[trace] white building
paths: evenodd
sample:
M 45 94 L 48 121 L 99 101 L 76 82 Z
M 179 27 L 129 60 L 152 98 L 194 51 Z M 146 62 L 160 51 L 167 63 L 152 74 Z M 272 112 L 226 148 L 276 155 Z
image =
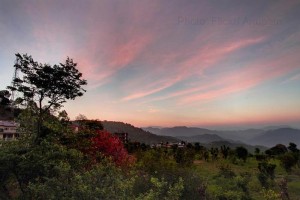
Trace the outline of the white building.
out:
M 4 140 L 11 140 L 15 139 L 20 135 L 16 132 L 17 128 L 17 124 L 13 121 L 0 121 L 0 141 L 1 139 Z

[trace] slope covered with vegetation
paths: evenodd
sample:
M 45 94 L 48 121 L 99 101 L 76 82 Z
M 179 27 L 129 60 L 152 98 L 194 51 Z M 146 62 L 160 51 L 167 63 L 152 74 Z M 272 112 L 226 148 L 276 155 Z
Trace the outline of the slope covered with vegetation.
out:
M 128 133 L 129 140 L 133 142 L 138 142 L 148 144 L 154 144 L 162 142 L 177 142 L 180 140 L 173 137 L 156 135 L 152 133 L 143 130 L 143 129 L 135 127 L 132 125 L 127 123 L 111 121 L 101 121 L 105 129 L 111 133 L 120 132 Z
M 187 143 L 184 147 L 176 145 L 151 148 L 149 145 L 137 143 L 122 143 L 119 138 L 111 134 L 107 130 L 122 132 L 138 131 L 134 127 L 121 123 L 102 122 L 95 120 L 78 120 L 79 130 L 75 129 L 69 119 L 67 113 L 59 109 L 66 100 L 81 96 L 82 86 L 85 82 L 81 82 L 81 75 L 75 68 L 75 64 L 69 58 L 65 65 L 69 67 L 68 72 L 60 71 L 59 66 L 53 67 L 36 63 L 28 56 L 17 55 L 17 59 L 29 61 L 21 63 L 15 67 L 35 68 L 28 71 L 24 70 L 26 80 L 18 80 L 19 85 L 17 89 L 24 93 L 20 102 L 24 108 L 19 116 L 15 119 L 19 124 L 20 139 L 0 142 L 0 199 L 75 199 L 112 199 L 121 200 L 125 199 L 150 200 L 162 199 L 166 200 L 193 199 L 220 200 L 260 200 L 300 199 L 300 151 L 296 144 L 292 143 L 288 145 L 278 144 L 266 150 L 256 148 L 252 154 L 243 146 L 230 147 L 224 144 L 218 147 L 206 147 L 198 143 Z M 56 79 L 57 88 L 48 93 L 47 102 L 42 98 L 44 89 L 50 86 L 43 84 L 57 73 L 62 75 L 66 79 Z M 64 85 L 70 78 L 78 79 L 78 84 Z M 27 89 L 21 85 L 32 79 Z M 42 73 L 43 80 L 39 80 Z M 42 70 L 37 73 L 33 70 Z

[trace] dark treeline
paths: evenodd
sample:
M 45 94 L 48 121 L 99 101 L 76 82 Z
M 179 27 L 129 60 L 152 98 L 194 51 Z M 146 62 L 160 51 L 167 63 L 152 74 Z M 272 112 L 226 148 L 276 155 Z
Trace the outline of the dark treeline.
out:
M 24 76 L 14 79 L 15 84 L 7 89 L 11 91 L 19 91 L 20 97 L 13 102 L 5 100 L 1 107 L 5 109 L 19 107 L 19 113 L 14 118 L 19 125 L 18 130 L 20 137 L 15 140 L 0 142 L 0 199 L 145 199 L 150 200 L 163 199 L 167 200 L 186 199 L 215 199 L 219 200 L 240 199 L 246 200 L 255 199 L 292 199 L 298 195 L 297 184 L 291 177 L 299 178 L 300 164 L 299 160 L 300 154 L 296 144 L 292 143 L 287 146 L 279 144 L 265 151 L 257 149 L 252 154 L 243 146 L 232 148 L 225 145 L 210 148 L 203 146 L 199 143 L 165 143 L 158 147 L 132 140 L 123 141 L 117 136 L 104 129 L 105 125 L 97 120 L 91 120 L 81 117 L 74 122 L 70 121 L 66 111 L 61 110 L 63 103 L 83 95 L 85 91 L 82 87 L 86 84 L 72 59 L 67 59 L 65 63 L 52 66 L 35 62 L 30 56 L 17 54 L 15 68 L 21 71 Z M 131 132 L 121 128 L 115 132 Z M 289 189 L 289 183 L 294 183 L 294 188 Z M 9 93 L 5 92 L 1 95 L 7 97 Z

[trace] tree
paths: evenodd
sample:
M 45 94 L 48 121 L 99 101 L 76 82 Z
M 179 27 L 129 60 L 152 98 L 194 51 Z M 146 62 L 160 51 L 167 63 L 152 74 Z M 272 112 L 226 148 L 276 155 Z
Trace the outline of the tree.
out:
M 292 152 L 287 152 L 289 153 L 286 153 L 280 156 L 279 159 L 281 163 L 281 164 L 283 167 L 288 173 L 291 172 L 292 167 L 296 165 L 298 160 L 297 159 Z
M 261 162 L 259 163 L 258 164 L 258 168 L 259 172 L 258 175 L 258 179 L 262 186 L 267 188 L 272 184 L 275 177 L 275 171 L 276 165 L 274 164 L 269 163 L 265 162 Z
M 230 149 L 231 148 L 224 146 L 226 145 L 222 145 L 221 148 L 221 153 L 224 159 L 227 159 Z
M 260 154 L 260 149 L 259 148 L 255 148 L 255 153 L 256 155 Z
M 248 156 L 248 150 L 245 148 L 241 146 L 239 147 L 238 147 L 235 149 L 236 155 L 239 159 L 241 159 L 245 162 Z
M 95 160 L 99 155 L 104 155 L 104 156 L 112 159 L 116 165 L 121 166 L 119 165 L 124 165 L 131 164 L 132 161 L 133 163 L 133 158 L 129 156 L 123 144 L 120 139 L 116 136 L 114 136 L 108 132 L 106 131 L 101 131 L 97 130 L 95 136 L 91 138 L 91 147 L 88 152 Z
M 82 74 L 76 68 L 77 64 L 73 62 L 73 60 L 69 58 L 64 63 L 56 64 L 52 66 L 48 64 L 42 64 L 34 61 L 32 57 L 26 54 L 21 55 L 16 53 L 16 64 L 14 65 L 15 69 L 20 71 L 23 75 L 22 78 L 15 78 L 13 81 L 13 86 L 6 87 L 12 91 L 18 91 L 22 95 L 19 99 L 21 103 L 25 102 L 27 105 L 29 102 L 33 102 L 38 106 L 37 114 L 38 118 L 37 129 L 37 139 L 41 138 L 41 128 L 43 119 L 43 115 L 50 111 L 52 109 L 61 107 L 63 103 L 70 99 L 74 100 L 77 96 L 82 96 L 85 91 L 82 86 L 87 84 L 86 80 L 82 79 Z
M 78 114 L 80 115 L 76 116 L 75 120 L 78 121 L 85 121 L 89 119 L 84 115 L 82 114 Z
M 184 166 L 188 167 L 192 165 L 194 161 L 195 155 L 195 153 L 193 149 L 187 149 L 189 148 L 184 149 L 182 148 L 178 148 L 176 152 L 174 154 L 174 158 L 176 162 L 182 166 Z
M 212 159 L 215 160 L 219 159 L 218 158 L 218 154 L 219 152 L 218 148 L 213 148 L 213 146 L 210 150 L 211 156 L 212 154 Z
M 265 151 L 266 154 L 270 156 L 279 155 L 285 154 L 288 150 L 286 146 L 282 144 L 278 144 L 273 147 Z
M 290 142 L 288 148 L 291 152 L 295 153 L 298 153 L 299 151 L 299 149 L 298 149 L 296 144 L 291 142 L 291 144 Z
M 1 90 L 0 93 L 0 105 L 6 106 L 9 105 L 10 101 L 9 100 L 10 94 L 8 90 Z

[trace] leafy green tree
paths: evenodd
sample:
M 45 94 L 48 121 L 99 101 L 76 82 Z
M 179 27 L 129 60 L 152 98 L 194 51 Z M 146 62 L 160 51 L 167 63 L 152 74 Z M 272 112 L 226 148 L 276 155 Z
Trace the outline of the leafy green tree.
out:
M 37 126 L 37 140 L 39 140 L 42 135 L 42 123 L 44 115 L 54 108 L 58 108 L 69 99 L 74 99 L 79 96 L 82 96 L 85 91 L 82 86 L 87 84 L 86 80 L 82 79 L 82 74 L 76 68 L 77 64 L 73 62 L 73 60 L 69 58 L 63 63 L 56 65 L 42 64 L 34 61 L 32 57 L 26 54 L 22 55 L 16 53 L 16 61 L 14 67 L 22 73 L 22 78 L 16 78 L 13 80 L 14 86 L 6 87 L 12 91 L 18 91 L 22 96 L 19 98 L 20 102 L 25 102 L 27 105 L 31 102 L 35 102 L 38 109 L 36 113 L 38 117 Z
M 73 149 L 68 149 L 65 147 L 58 144 L 50 143 L 45 140 L 38 145 L 30 146 L 28 142 L 23 142 L 21 138 L 20 140 L 8 143 L 2 144 L 0 152 L 0 175 L 3 179 L 1 182 L 5 188 L 9 186 L 9 182 L 13 182 L 14 188 L 9 189 L 16 192 L 14 193 L 19 193 L 21 197 L 28 195 L 27 191 L 29 183 L 35 183 L 39 179 L 44 180 L 48 178 L 52 178 L 60 175 L 60 170 L 59 166 L 63 165 L 67 165 L 71 167 L 73 171 L 83 169 L 83 158 L 81 153 Z
M 263 199 L 268 200 L 281 200 L 280 194 L 271 189 L 262 188 L 261 192 L 260 192 L 263 198 Z
M 210 198 L 207 199 L 213 199 L 224 200 L 235 199 L 250 200 L 252 199 L 250 193 L 249 194 L 248 184 L 250 180 L 251 176 L 249 173 L 242 173 L 239 175 L 232 175 L 228 176 L 228 169 L 226 169 L 226 173 L 225 171 L 226 176 L 223 175 L 224 171 L 222 170 L 219 172 L 222 173 L 218 175 L 211 181 L 211 186 L 208 191 L 209 193 Z
M 226 164 L 222 164 L 218 167 L 219 169 L 219 171 L 218 175 L 221 176 L 225 177 L 226 178 L 232 178 L 236 176 L 236 174 L 232 171 L 231 167 L 227 164 L 226 166 Z
M 184 182 L 182 178 L 179 178 L 178 182 L 177 182 L 173 185 L 169 185 L 168 182 L 163 179 L 159 180 L 158 178 L 151 177 L 150 181 L 153 186 L 152 187 L 149 191 L 140 195 L 135 199 L 140 200 L 154 200 L 158 199 L 169 200 L 179 200 L 181 196 L 182 191 L 184 188 Z
M 174 154 L 174 158 L 177 163 L 181 166 L 191 166 L 193 163 L 195 157 L 195 153 L 193 149 L 191 149 L 185 148 L 187 149 L 182 148 L 178 148 L 176 152 Z
M 71 166 L 67 165 L 62 165 L 58 166 L 61 172 L 59 176 L 51 177 L 44 180 L 40 179 L 38 181 L 34 182 L 29 185 L 29 192 L 31 199 L 43 199 L 47 200 L 54 199 L 75 199 L 73 200 L 86 199 L 133 199 L 134 197 L 132 190 L 135 179 L 135 175 L 127 175 L 120 169 L 116 167 L 108 161 L 104 161 L 98 165 L 94 168 L 88 171 L 75 171 L 71 169 Z

